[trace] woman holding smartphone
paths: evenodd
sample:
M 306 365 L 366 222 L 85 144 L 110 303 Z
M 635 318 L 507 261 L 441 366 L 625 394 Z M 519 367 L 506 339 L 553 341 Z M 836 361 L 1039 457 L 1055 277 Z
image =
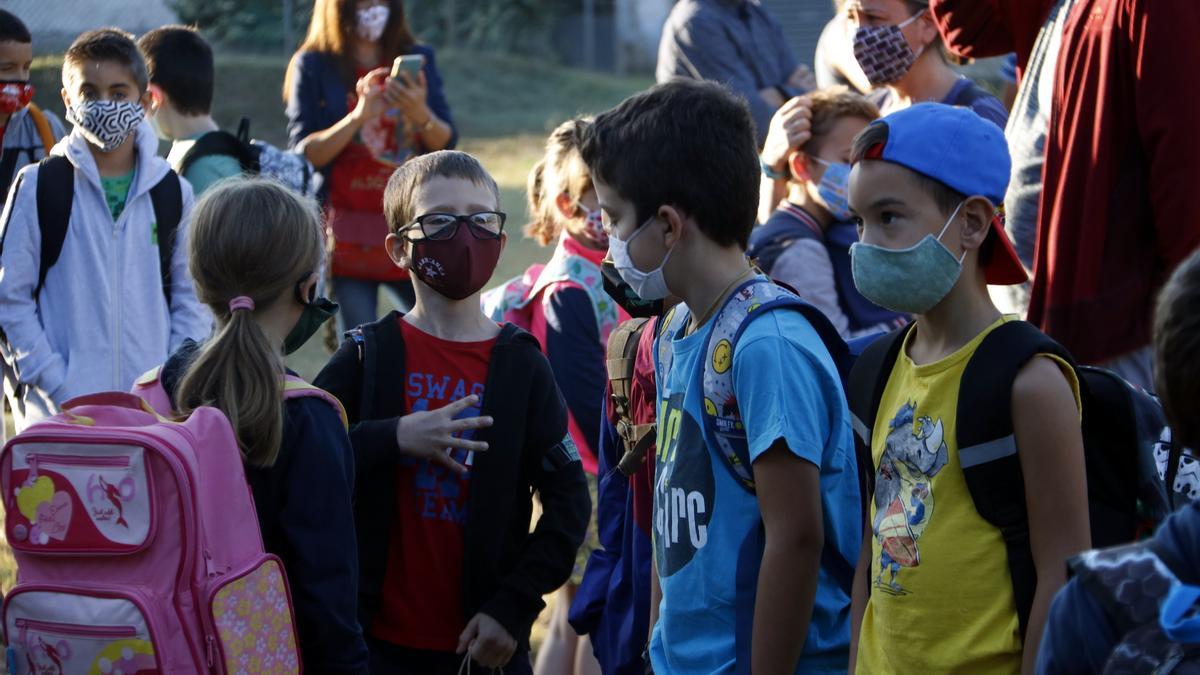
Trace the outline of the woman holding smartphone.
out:
M 378 291 L 384 285 L 402 312 L 410 309 L 414 298 L 407 274 L 392 264 L 382 243 L 388 232 L 382 212 L 382 192 L 393 170 L 413 156 L 454 147 L 457 135 L 431 47 L 417 43 L 407 24 L 402 0 L 316 0 L 307 36 L 289 64 L 284 86 L 290 147 L 304 153 L 317 169 L 315 182 L 326 213 L 326 226 L 334 242 L 332 261 L 333 293 L 342 307 L 337 320 L 342 331 L 376 319 Z

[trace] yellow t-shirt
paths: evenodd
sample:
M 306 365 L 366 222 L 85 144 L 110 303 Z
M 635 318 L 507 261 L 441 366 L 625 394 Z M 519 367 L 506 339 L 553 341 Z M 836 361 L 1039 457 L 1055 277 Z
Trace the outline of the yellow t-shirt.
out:
M 872 453 L 877 480 L 870 512 L 873 533 L 869 600 L 862 623 L 857 672 L 879 675 L 894 673 L 1020 673 L 1022 657 L 1022 644 L 1002 533 L 977 514 L 960 467 L 956 437 L 957 404 L 961 377 L 969 360 L 987 334 L 1012 317 L 1002 317 L 958 351 L 932 364 L 916 365 L 907 355 L 907 340 L 886 385 L 872 435 Z M 1069 366 L 1048 354 L 1060 363 L 1078 397 L 1078 385 Z

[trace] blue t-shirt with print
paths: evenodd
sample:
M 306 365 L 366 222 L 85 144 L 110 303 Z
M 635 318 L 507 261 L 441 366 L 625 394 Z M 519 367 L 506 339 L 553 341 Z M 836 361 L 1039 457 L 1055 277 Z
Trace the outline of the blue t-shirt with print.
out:
M 654 505 L 654 539 L 655 561 L 664 597 L 649 649 L 655 671 L 684 674 L 749 672 L 749 648 L 758 571 L 761 561 L 761 514 L 756 497 L 735 482 L 721 455 L 705 443 L 702 431 L 703 392 L 697 381 L 713 320 L 691 336 L 662 336 L 673 341 L 674 354 L 671 370 L 659 383 L 659 432 Z M 831 357 L 815 330 L 798 312 L 780 309 L 754 317 L 738 341 L 733 359 L 734 390 L 745 426 L 752 463 L 778 439 L 785 439 L 791 452 L 819 467 L 825 541 L 813 613 L 797 673 L 846 673 L 848 662 L 850 596 L 839 581 L 857 562 L 861 541 L 860 500 L 852 433 L 842 385 Z

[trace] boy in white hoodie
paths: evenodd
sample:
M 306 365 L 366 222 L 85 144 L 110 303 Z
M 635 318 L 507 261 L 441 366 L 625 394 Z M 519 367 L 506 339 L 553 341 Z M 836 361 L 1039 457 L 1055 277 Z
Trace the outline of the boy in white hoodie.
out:
M 52 413 L 72 397 L 107 390 L 128 390 L 137 376 L 165 360 L 186 338 L 203 339 L 210 331 L 211 317 L 195 298 L 187 263 L 187 227 L 193 200 L 192 190 L 156 153 L 158 141 L 145 119 L 144 106 L 148 103 L 146 66 L 130 35 L 110 28 L 83 33 L 64 54 L 62 96 L 74 131 L 55 146 L 49 159 L 21 170 L 0 222 L 0 350 L 11 372 L 5 385 L 19 430 Z

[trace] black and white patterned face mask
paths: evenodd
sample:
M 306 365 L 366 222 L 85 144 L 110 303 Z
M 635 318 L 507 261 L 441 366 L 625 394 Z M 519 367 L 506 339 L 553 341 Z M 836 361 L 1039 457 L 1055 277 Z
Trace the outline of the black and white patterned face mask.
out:
M 85 138 L 103 152 L 111 152 L 118 148 L 137 127 L 145 117 L 144 110 L 138 101 L 112 101 L 90 100 L 79 102 L 67 109 L 67 119 L 78 128 Z

